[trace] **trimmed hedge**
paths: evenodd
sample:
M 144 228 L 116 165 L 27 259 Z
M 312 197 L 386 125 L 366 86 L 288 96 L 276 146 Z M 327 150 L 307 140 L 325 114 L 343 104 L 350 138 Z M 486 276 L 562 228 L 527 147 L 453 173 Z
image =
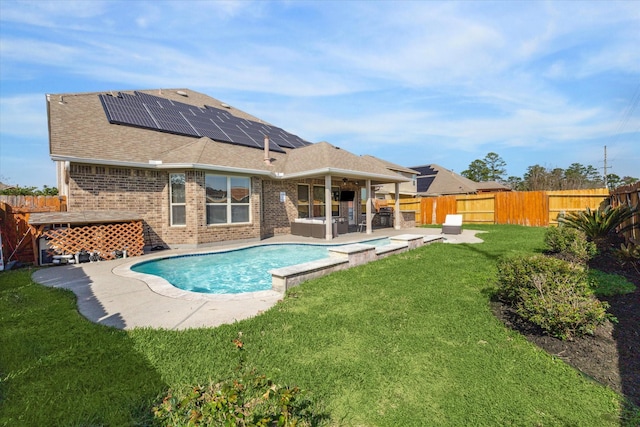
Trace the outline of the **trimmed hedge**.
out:
M 498 261 L 498 295 L 505 302 L 513 306 L 520 316 L 539 326 L 549 334 L 561 339 L 569 339 L 587 334 L 593 334 L 596 327 L 602 324 L 610 317 L 606 311 L 608 304 L 597 299 L 590 288 L 585 268 L 560 259 L 539 255 L 515 255 Z
M 556 254 L 556 257 L 572 262 L 585 263 L 597 254 L 597 248 L 594 242 L 588 241 L 583 231 L 561 225 L 557 227 L 552 226 L 547 228 L 544 238 L 544 242 L 549 253 Z

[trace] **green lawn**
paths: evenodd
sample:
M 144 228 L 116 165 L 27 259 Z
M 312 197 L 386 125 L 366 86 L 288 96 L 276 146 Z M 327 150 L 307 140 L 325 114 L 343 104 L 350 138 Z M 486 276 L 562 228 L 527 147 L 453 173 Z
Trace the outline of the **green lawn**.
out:
M 232 343 L 241 331 L 246 363 L 283 384 L 295 384 L 310 392 L 320 412 L 330 415 L 327 425 L 368 426 L 497 426 L 604 426 L 631 425 L 632 420 L 621 421 L 622 398 L 503 327 L 492 315 L 488 306 L 497 258 L 508 253 L 542 251 L 544 229 L 513 226 L 473 226 L 489 232 L 481 235 L 486 243 L 473 245 L 435 244 L 306 283 L 294 289 L 287 299 L 259 317 L 220 327 L 182 331 L 139 329 L 126 333 L 90 323 L 77 313 L 73 293 L 42 287 L 31 282 L 27 271 L 0 272 L 0 425 L 146 425 L 150 406 L 167 388 L 230 378 L 238 364 L 238 351 Z

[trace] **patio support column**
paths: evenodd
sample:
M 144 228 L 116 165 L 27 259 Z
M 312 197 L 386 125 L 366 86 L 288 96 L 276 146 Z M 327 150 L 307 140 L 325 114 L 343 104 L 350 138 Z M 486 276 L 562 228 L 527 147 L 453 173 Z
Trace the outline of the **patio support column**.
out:
M 372 203 L 371 184 L 371 180 L 367 178 L 366 183 L 366 234 L 372 234 L 372 218 L 373 216 L 371 210 Z
M 394 217 L 394 228 L 397 230 L 401 229 L 401 221 L 400 204 L 399 195 L 400 183 L 395 183 L 395 196 Z
M 331 175 L 325 175 L 325 232 L 326 240 L 332 240 L 333 236 L 332 229 L 333 231 L 332 216 L 331 178 Z

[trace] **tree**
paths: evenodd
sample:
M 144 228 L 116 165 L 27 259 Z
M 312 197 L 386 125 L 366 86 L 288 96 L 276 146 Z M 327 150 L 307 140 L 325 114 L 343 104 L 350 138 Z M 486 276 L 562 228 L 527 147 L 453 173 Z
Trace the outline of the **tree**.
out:
M 524 189 L 531 191 L 536 191 L 548 189 L 549 174 L 548 170 L 542 166 L 536 164 L 528 167 L 524 175 Z
M 476 159 L 469 165 L 468 169 L 461 172 L 461 175 L 471 180 L 478 182 L 488 181 L 489 177 L 490 171 L 486 163 L 482 160 Z
M 58 189 L 55 187 L 49 187 L 45 185 L 41 190 L 34 186 L 28 187 L 21 187 L 19 186 L 7 188 L 3 190 L 0 190 L 0 195 L 29 196 L 53 196 L 58 195 Z
M 608 187 L 610 191 L 620 186 L 622 182 L 622 180 L 618 175 L 614 174 L 607 174 L 606 179 L 607 177 L 607 187 Z
M 515 176 L 509 176 L 506 181 L 506 185 L 510 187 L 511 189 L 515 191 L 524 190 L 525 188 L 523 179 L 519 177 Z
M 493 152 L 489 152 L 483 160 L 488 170 L 488 180 L 497 181 L 503 181 L 503 177 L 506 173 L 506 163 L 497 153 Z

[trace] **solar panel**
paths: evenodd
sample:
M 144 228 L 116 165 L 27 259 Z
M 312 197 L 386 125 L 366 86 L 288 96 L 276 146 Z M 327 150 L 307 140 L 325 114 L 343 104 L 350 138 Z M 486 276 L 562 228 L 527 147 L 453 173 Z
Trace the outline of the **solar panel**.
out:
M 153 129 L 157 129 L 156 125 L 146 111 L 142 106 L 132 105 L 121 98 L 108 95 L 103 95 L 100 98 L 108 120 L 110 123 L 127 124 L 134 126 Z
M 269 134 L 270 142 L 270 150 L 284 152 L 283 148 L 298 148 L 311 144 L 306 141 L 277 127 L 237 117 L 224 110 L 209 106 L 203 108 L 136 91 L 133 95 L 124 93 L 120 93 L 116 96 L 105 94 L 99 95 L 105 113 L 110 123 L 140 127 L 165 132 L 194 137 L 206 136 L 217 141 L 226 142 L 249 147 L 264 148 L 264 136 Z
M 158 124 L 159 129 L 167 132 L 191 136 L 202 136 L 196 132 L 182 116 L 179 111 L 174 111 L 157 106 L 144 104 L 146 107 L 149 113 L 155 120 Z

